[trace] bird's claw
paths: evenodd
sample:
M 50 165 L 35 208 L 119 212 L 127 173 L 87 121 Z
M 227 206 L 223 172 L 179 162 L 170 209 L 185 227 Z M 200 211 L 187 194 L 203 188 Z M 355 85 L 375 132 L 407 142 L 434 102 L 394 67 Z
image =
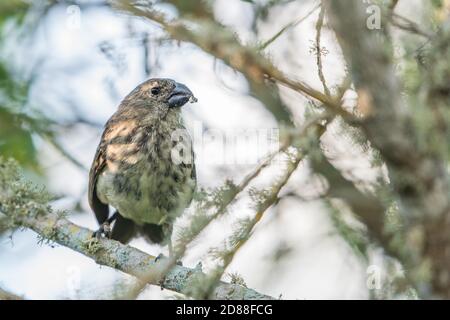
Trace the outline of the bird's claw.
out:
M 99 229 L 94 232 L 93 233 L 92 237 L 101 238 L 103 234 L 106 238 L 111 238 L 112 229 L 110 223 L 108 222 L 104 222 L 99 228 Z
M 164 259 L 164 255 L 161 253 L 159 254 L 157 254 L 159 255 L 155 257 L 154 261 L 155 263 L 162 259 L 163 257 Z
M 166 257 L 161 253 L 159 255 L 155 257 L 154 261 L 155 263 L 164 258 Z M 178 260 L 174 263 L 179 266 L 183 266 L 182 261 L 180 260 Z M 169 257 L 170 259 L 170 256 Z

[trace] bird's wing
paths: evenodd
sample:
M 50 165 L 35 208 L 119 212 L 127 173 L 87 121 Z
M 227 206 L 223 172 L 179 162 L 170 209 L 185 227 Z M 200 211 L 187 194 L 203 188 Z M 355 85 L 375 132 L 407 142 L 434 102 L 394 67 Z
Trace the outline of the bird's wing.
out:
M 191 178 L 194 182 L 195 183 L 193 187 L 192 194 L 190 200 L 188 201 L 188 205 L 190 204 L 194 196 L 195 191 L 197 187 L 197 175 L 195 161 L 195 154 L 192 146 L 191 149 L 191 161 L 192 165 L 191 172 Z
M 102 224 L 108 218 L 109 214 L 109 209 L 108 204 L 102 203 L 99 199 L 96 192 L 96 186 L 98 177 L 104 168 L 106 164 L 106 146 L 104 142 L 104 134 L 98 147 L 90 170 L 89 177 L 89 183 L 88 194 L 89 204 L 91 208 L 94 212 L 99 223 Z
M 191 177 L 197 184 L 197 176 L 195 162 L 195 154 L 192 146 L 191 148 L 192 166 Z

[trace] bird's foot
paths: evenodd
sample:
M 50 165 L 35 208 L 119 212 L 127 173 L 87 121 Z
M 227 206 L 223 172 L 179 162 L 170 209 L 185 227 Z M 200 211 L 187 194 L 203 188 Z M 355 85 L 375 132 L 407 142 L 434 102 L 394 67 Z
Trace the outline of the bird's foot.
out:
M 159 255 L 155 257 L 154 261 L 155 263 L 164 258 L 166 257 L 161 253 Z M 182 261 L 180 260 L 178 260 L 174 263 L 179 266 L 183 266 Z M 169 255 L 169 259 L 171 258 Z
M 155 257 L 154 261 L 155 263 L 164 258 L 164 256 L 161 252 L 159 255 Z
M 112 230 L 111 224 L 116 220 L 119 214 L 118 215 L 118 211 L 115 212 L 115 213 L 104 222 L 102 224 L 98 230 L 93 233 L 92 237 L 95 237 L 99 239 L 103 235 L 107 238 L 111 238 Z
M 100 227 L 99 229 L 94 232 L 93 233 L 92 237 L 101 238 L 103 234 L 106 238 L 111 238 L 112 229 L 110 223 L 108 222 L 104 222 Z

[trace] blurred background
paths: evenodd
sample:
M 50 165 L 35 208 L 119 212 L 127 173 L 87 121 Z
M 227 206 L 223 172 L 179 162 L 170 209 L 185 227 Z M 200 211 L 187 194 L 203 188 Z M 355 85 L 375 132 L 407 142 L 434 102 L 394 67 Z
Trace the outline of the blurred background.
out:
M 105 1 L 25 1 L 13 0 L 0 2 L 0 155 L 15 158 L 25 170 L 26 177 L 45 187 L 56 197 L 51 206 L 68 212 L 71 221 L 94 230 L 98 226 L 87 202 L 88 171 L 106 121 L 115 111 L 122 98 L 140 83 L 152 77 L 171 78 L 188 86 L 200 101 L 184 106 L 183 116 L 194 140 L 199 188 L 218 188 L 229 179 L 237 183 L 267 155 L 279 147 L 280 125 L 263 101 L 253 94 L 245 76 L 193 44 L 173 40 L 156 23 L 110 7 Z M 386 261 L 379 249 L 368 244 L 363 251 L 359 245 L 367 243 L 359 232 L 352 241 L 346 241 L 339 223 L 321 194 L 324 182 L 312 172 L 308 161 L 303 161 L 283 190 L 283 198 L 264 215 L 253 235 L 228 266 L 224 279 L 230 281 L 230 273 L 238 273 L 249 287 L 266 294 L 285 299 L 367 299 L 383 290 L 372 286 L 368 278 L 375 269 L 386 279 Z M 320 50 L 316 45 L 316 25 L 320 11 L 320 1 L 264 0 L 208 0 L 215 20 L 227 28 L 244 44 L 260 46 L 262 51 L 288 77 L 304 81 L 317 90 L 323 90 L 317 70 L 317 55 L 321 56 L 324 76 L 332 93 L 344 81 L 346 70 L 340 49 L 333 33 L 326 24 L 322 27 Z M 136 281 L 131 276 L 97 264 L 93 261 L 65 247 L 40 243 L 34 231 L 19 229 L 0 231 L 0 287 L 30 299 L 105 299 L 119 297 L 122 289 Z M 327 155 L 355 181 L 368 185 L 385 175 L 385 169 L 370 151 L 354 141 L 356 136 L 342 130 L 342 124 L 336 120 L 321 139 Z M 244 193 L 225 215 L 212 224 L 190 246 L 183 260 L 184 265 L 193 267 L 201 260 L 206 271 L 216 263 L 210 254 L 212 248 L 220 247 L 238 219 L 252 213 L 250 196 Z M 277 98 L 290 110 L 295 124 L 301 124 L 316 109 L 311 100 L 283 85 L 277 85 Z M 153 1 L 153 7 L 172 19 L 182 15 L 183 5 L 176 1 Z M 399 8 L 404 15 L 419 21 L 426 6 L 420 1 L 402 1 Z M 283 161 L 276 161 L 254 182 L 255 186 L 265 186 L 283 169 Z M 150 285 L 138 298 L 173 298 L 180 295 Z M 130 244 L 154 255 L 167 250 L 137 238 Z M 356 94 L 348 89 L 344 100 L 350 111 L 355 102 Z M 188 211 L 176 224 L 181 225 L 190 219 Z M 200 3 L 194 13 L 200 16 L 202 12 Z

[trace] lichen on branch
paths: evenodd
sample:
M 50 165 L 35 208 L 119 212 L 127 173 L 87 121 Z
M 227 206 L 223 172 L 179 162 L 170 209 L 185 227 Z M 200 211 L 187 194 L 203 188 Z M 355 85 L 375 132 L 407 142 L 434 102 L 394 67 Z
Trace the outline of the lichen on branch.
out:
M 0 158 L 0 213 L 17 227 L 25 227 L 34 231 L 44 240 L 48 242 L 54 242 L 80 253 L 92 259 L 98 264 L 110 267 L 134 276 L 139 279 L 145 276 L 145 280 L 154 285 L 181 293 L 188 293 L 192 284 L 200 278 L 205 276 L 201 270 L 175 265 L 161 278 L 161 272 L 164 268 L 167 259 L 155 260 L 155 257 L 135 248 L 110 239 L 102 238 L 92 238 L 92 231 L 74 224 L 67 219 L 65 212 L 54 212 L 49 204 L 50 198 L 47 192 L 24 180 L 17 165 L 14 161 Z M 219 299 L 243 299 L 247 300 L 262 299 L 273 299 L 272 297 L 242 286 L 221 281 L 212 294 L 210 298 Z M 148 277 L 153 272 L 155 277 Z

